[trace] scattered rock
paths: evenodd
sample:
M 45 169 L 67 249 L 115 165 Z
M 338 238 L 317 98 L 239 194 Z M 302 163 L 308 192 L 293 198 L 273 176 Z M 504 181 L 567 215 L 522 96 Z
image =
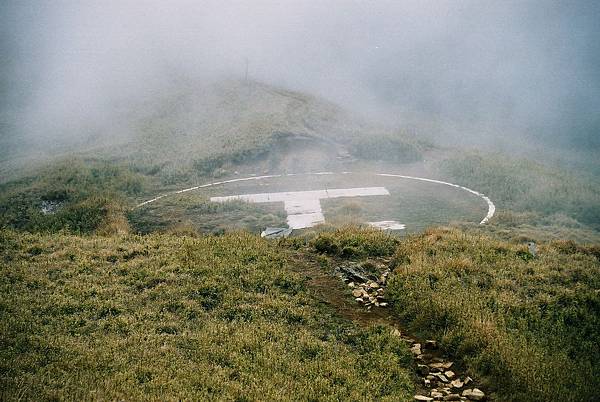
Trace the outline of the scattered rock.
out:
M 434 376 L 435 376 L 440 380 L 445 383 L 447 383 L 449 381 L 444 374 L 439 373 L 435 373 Z
M 356 298 L 358 298 L 362 296 L 363 294 L 363 290 L 361 289 L 355 289 L 352 291 L 352 295 Z
M 453 362 L 442 362 L 438 363 L 433 363 L 429 364 L 430 367 L 436 369 L 449 369 L 453 364 Z
M 420 343 L 416 343 L 415 344 L 414 343 L 410 349 L 411 351 L 414 355 L 421 355 L 421 345 Z
M 458 389 L 463 387 L 464 385 L 464 384 L 460 379 L 456 379 L 452 381 L 451 384 L 452 387 Z
M 485 398 L 485 393 L 477 388 L 475 388 L 472 390 L 472 394 L 471 399 L 478 401 L 484 400 Z
M 338 267 L 339 272 L 341 273 L 344 278 L 353 282 L 360 282 L 364 283 L 368 281 L 368 278 L 367 278 L 353 266 L 351 265 L 343 265 Z
M 485 395 L 483 391 L 482 391 L 477 388 L 473 388 L 475 389 L 468 389 L 464 391 L 463 390 L 462 396 L 463 396 L 469 399 L 469 400 L 480 401 L 485 399 Z
M 410 350 L 417 362 L 416 370 L 425 388 L 436 387 L 424 395 L 418 394 L 414 395 L 414 401 L 482 401 L 486 399 L 485 393 L 477 388 L 464 389 L 461 396 L 458 392 L 469 383 L 472 388 L 476 385 L 471 377 L 466 377 L 463 382 L 460 377 L 460 372 L 456 373 L 450 369 L 454 364 L 440 357 L 432 356 L 430 351 L 439 350 L 438 341 L 431 339 L 425 340 L 422 344 L 409 337 L 404 336 L 399 329 L 392 329 L 391 335 L 396 336 L 410 345 Z M 388 307 L 385 295 L 385 285 L 390 272 L 389 268 L 381 274 L 377 282 L 376 277 L 369 274 L 359 264 L 351 262 L 345 265 L 337 267 L 337 273 L 346 283 L 356 301 L 364 306 L 368 312 L 374 307 Z

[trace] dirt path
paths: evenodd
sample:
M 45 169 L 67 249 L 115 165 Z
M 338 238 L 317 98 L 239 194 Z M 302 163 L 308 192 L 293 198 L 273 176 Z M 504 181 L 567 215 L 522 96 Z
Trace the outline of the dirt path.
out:
M 464 392 L 474 388 L 478 390 L 486 389 L 470 376 L 460 361 L 454 361 L 445 356 L 434 341 L 420 339 L 406 331 L 393 313 L 393 308 L 373 308 L 369 310 L 363 305 L 354 301 L 348 290 L 348 286 L 333 271 L 322 268 L 318 262 L 315 254 L 303 251 L 290 253 L 290 268 L 306 277 L 308 286 L 312 289 L 318 301 L 333 309 L 342 317 L 355 323 L 362 327 L 368 327 L 379 324 L 386 325 L 398 330 L 397 334 L 408 343 L 415 358 L 414 368 L 415 400 L 491 400 L 495 400 L 494 396 L 485 391 L 485 396 L 481 397 L 469 394 L 469 397 L 462 396 Z M 417 395 L 424 398 L 417 399 Z

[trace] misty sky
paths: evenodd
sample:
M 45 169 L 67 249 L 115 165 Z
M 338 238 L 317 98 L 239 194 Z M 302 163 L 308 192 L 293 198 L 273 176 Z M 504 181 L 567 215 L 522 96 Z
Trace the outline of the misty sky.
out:
M 30 1 L 2 1 L 0 8 L 0 93 L 2 97 L 2 137 L 61 133 L 61 122 L 76 119 L 110 119 L 102 112 L 114 101 L 150 94 L 177 75 L 209 80 L 227 76 L 243 76 L 247 56 L 253 79 L 319 94 L 346 106 L 399 123 L 440 122 L 465 129 L 463 136 L 484 141 L 511 138 L 523 138 L 557 146 L 600 147 L 600 2 L 594 1 L 277 1 Z

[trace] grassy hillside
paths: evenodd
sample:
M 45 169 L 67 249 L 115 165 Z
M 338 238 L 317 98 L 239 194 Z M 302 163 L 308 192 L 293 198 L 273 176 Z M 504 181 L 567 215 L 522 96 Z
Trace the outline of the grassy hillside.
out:
M 172 235 L 112 236 L 35 235 L 3 230 L 0 234 L 0 252 L 3 263 L 0 278 L 0 394 L 3 398 L 70 399 L 186 399 L 411 400 L 414 390 L 411 374 L 412 359 L 405 345 L 385 326 L 361 329 L 318 300 L 309 281 L 310 264 L 317 262 L 326 273 L 350 260 L 370 269 L 381 266 L 379 259 L 393 257 L 385 297 L 393 306 L 388 322 L 399 321 L 423 338 L 438 339 L 444 351 L 488 387 L 497 400 L 518 401 L 563 400 L 592 400 L 599 385 L 598 359 L 600 268 L 598 246 L 581 246 L 571 242 L 540 243 L 538 257 L 532 257 L 523 246 L 454 230 L 439 229 L 404 238 L 350 228 L 280 242 L 269 242 L 247 233 L 194 237 Z M 347 299 L 339 303 L 354 304 L 349 288 L 344 286 Z
M 385 325 L 364 330 L 343 311 L 355 301 L 343 283 L 336 294 L 339 312 L 320 300 L 310 277 L 316 271 L 331 280 L 320 287 L 331 291 L 332 271 L 348 260 L 376 270 L 388 263 L 394 270 L 384 295 L 393 307 L 384 322 L 401 323 L 425 338 L 439 339 L 444 351 L 490 388 L 501 401 L 593 400 L 597 396 L 600 325 L 599 246 L 582 246 L 581 241 L 598 242 L 600 230 L 600 188 L 598 179 L 500 155 L 454 152 L 454 156 L 405 134 L 369 124 L 320 99 L 256 83 L 230 81 L 212 85 L 177 85 L 149 100 L 122 107 L 108 135 L 90 136 L 69 150 L 52 149 L 28 171 L 15 169 L 19 159 L 2 155 L 0 203 L 0 400 L 39 399 L 410 400 L 416 387 L 406 346 Z M 283 226 L 286 218 L 280 207 L 242 203 L 214 204 L 203 194 L 186 193 L 164 199 L 143 209 L 133 209 L 137 202 L 218 176 L 239 177 L 244 173 L 324 169 L 333 159 L 340 170 L 374 171 L 382 167 L 403 170 L 410 161 L 412 171 L 445 179 L 485 193 L 497 204 L 497 214 L 488 226 L 464 224 L 465 231 L 436 229 L 403 238 L 354 228 L 336 230 L 323 226 L 276 244 L 244 232 L 223 233 L 225 228 L 259 230 L 270 225 Z M 398 195 L 371 207 L 360 202 L 322 203 L 331 223 L 363 222 L 373 213 L 409 222 L 407 215 L 445 217 L 451 204 L 437 200 L 444 195 L 437 189 L 390 187 Z M 373 183 L 348 174 L 345 182 L 325 174 L 304 184 L 327 188 Z M 459 220 L 479 212 L 460 197 L 454 205 Z M 298 191 L 296 176 L 290 182 L 266 183 L 264 189 Z M 532 239 L 540 244 L 537 258 L 527 252 L 522 242 Z M 233 187 L 239 194 L 260 191 L 249 183 Z M 202 237 L 198 231 L 219 233 Z M 578 243 L 549 239 L 578 239 Z
M 289 262 L 284 250 L 255 236 L 243 234 L 195 238 L 170 236 L 87 237 L 34 235 L 3 231 L 0 235 L 0 400 L 96 399 L 157 400 L 173 399 L 206 400 L 411 400 L 413 389 L 408 368 L 411 360 L 407 347 L 384 326 L 366 330 L 339 318 L 313 298 L 305 277 L 289 269 Z
M 519 238 L 564 239 L 568 238 L 583 241 L 597 241 L 600 228 L 600 184 L 598 178 L 584 172 L 564 170 L 525 159 L 517 159 L 501 154 L 490 154 L 470 152 L 443 160 L 438 165 L 438 174 L 449 180 L 478 190 L 489 196 L 495 203 L 498 209 L 490 229 L 506 237 Z
M 335 161 L 337 144 L 365 159 L 381 159 L 380 149 L 386 149 L 384 156 L 394 161 L 407 162 L 421 159 L 423 150 L 430 146 L 406 133 L 365 120 L 323 99 L 259 83 L 230 80 L 214 83 L 174 80 L 172 84 L 144 99 L 135 99 L 128 103 L 115 105 L 107 114 L 108 123 L 95 127 L 77 126 L 75 134 L 47 133 L 48 137 L 57 139 L 48 143 L 31 143 L 28 152 L 39 161 L 52 162 L 67 155 L 112 161 L 131 166 L 142 173 L 158 178 L 163 185 L 190 183 L 208 175 L 232 173 L 236 166 L 255 162 L 259 159 L 277 158 L 288 138 L 308 138 L 326 148 L 331 147 L 329 158 Z M 19 156 L 0 151 L 0 176 L 14 176 Z M 23 159 L 20 163 L 33 163 L 32 159 Z
M 395 304 L 395 310 L 399 317 L 418 333 L 441 340 L 444 348 L 450 353 L 461 358 L 474 373 L 487 379 L 504 399 L 518 401 L 587 401 L 596 399 L 600 385 L 600 371 L 596 363 L 600 358 L 599 336 L 600 332 L 600 246 L 586 247 L 570 242 L 554 242 L 540 245 L 538 256 L 534 257 L 522 246 L 457 231 L 439 229 L 405 239 L 396 250 L 394 270 L 386 294 Z
M 56 232 L 62 230 L 74 233 L 85 233 L 100 232 L 104 233 L 127 232 L 129 227 L 124 213 L 132 204 L 132 198 L 142 193 L 150 180 L 142 175 L 125 167 L 101 161 L 84 161 L 76 159 L 70 159 L 41 171 L 36 175 L 2 184 L 0 184 L 0 227 L 37 232 Z

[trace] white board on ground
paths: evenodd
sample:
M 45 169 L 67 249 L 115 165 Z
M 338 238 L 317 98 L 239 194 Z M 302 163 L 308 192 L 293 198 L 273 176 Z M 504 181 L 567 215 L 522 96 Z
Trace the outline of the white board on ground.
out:
M 396 221 L 390 220 L 385 220 L 387 221 L 367 222 L 370 226 L 384 230 L 401 230 L 406 228 L 406 225 L 400 223 Z

